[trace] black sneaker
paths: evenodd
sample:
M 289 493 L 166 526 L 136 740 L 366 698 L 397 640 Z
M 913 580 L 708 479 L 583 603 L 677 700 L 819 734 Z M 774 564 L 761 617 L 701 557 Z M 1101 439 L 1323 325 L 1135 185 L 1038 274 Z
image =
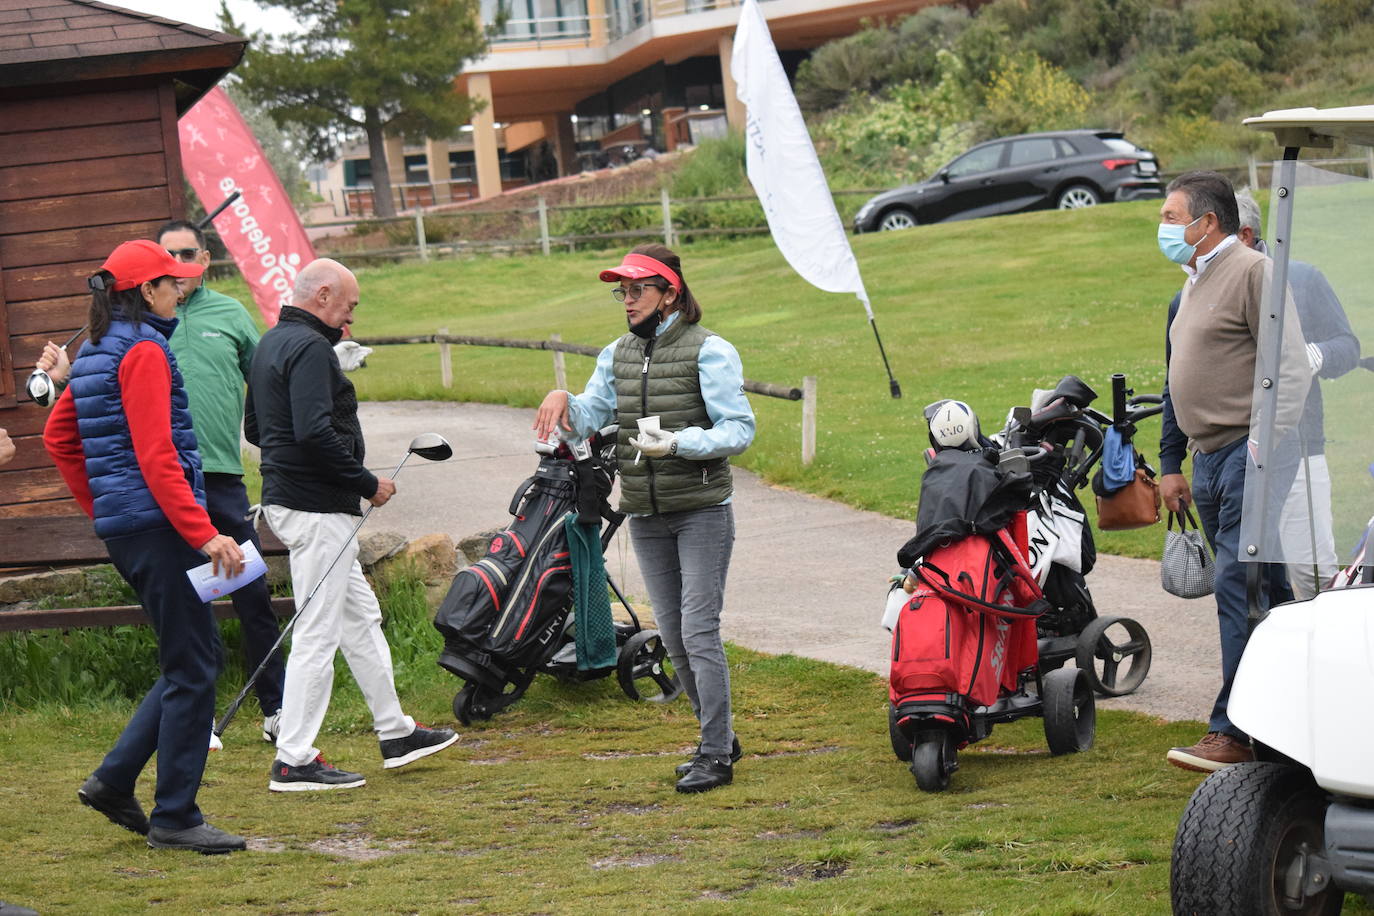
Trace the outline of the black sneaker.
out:
M 384 768 L 397 768 L 442 750 L 457 742 L 458 734 L 449 728 L 428 729 L 417 722 L 412 734 L 401 738 L 380 740 L 380 746 Z
M 227 853 L 246 849 L 246 842 L 243 837 L 228 833 L 207 823 L 202 823 L 194 827 L 182 829 L 163 828 L 152 825 L 147 836 L 147 845 L 152 848 L 189 850 L 207 855 Z
M 729 758 L 700 755 L 692 763 L 688 773 L 676 782 L 676 791 L 680 793 L 699 793 L 732 783 L 733 766 Z
M 138 801 L 132 794 L 124 795 L 111 788 L 92 775 L 82 785 L 78 790 L 78 798 L 84 804 L 105 815 L 110 821 L 123 828 L 142 835 L 149 833 L 149 822 Z
M 698 745 L 697 753 L 692 758 L 676 767 L 675 772 L 678 777 L 685 776 L 690 770 L 698 755 L 700 755 L 700 745 Z M 732 745 L 729 757 L 732 764 L 738 762 L 742 756 L 742 750 L 737 735 L 732 738 Z
M 279 759 L 274 761 L 270 774 L 269 790 L 277 792 L 325 790 L 360 787 L 365 785 L 365 779 L 361 774 L 339 770 L 324 760 L 323 755 L 318 755 L 312 762 L 299 766 L 288 765 Z

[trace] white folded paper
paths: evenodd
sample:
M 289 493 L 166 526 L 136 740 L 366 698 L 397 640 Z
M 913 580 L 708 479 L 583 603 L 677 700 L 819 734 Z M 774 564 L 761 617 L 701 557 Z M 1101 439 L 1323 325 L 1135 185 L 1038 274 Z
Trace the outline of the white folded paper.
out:
M 227 577 L 213 574 L 213 563 L 209 562 L 186 571 L 187 576 L 200 599 L 207 602 L 229 594 L 241 587 L 265 575 L 267 571 L 266 564 L 252 541 L 248 540 L 239 545 L 244 555 L 243 569 L 237 576 Z

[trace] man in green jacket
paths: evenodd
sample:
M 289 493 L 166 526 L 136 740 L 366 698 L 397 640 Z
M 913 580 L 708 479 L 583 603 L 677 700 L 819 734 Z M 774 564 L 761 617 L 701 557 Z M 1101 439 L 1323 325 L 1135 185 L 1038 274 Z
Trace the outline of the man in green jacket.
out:
M 250 539 L 262 550 L 252 522 L 248 520 L 249 506 L 244 484 L 240 440 L 244 410 L 244 387 L 260 335 L 253 320 L 239 301 L 204 287 L 202 278 L 178 281 L 181 298 L 176 310 L 179 322 L 169 342 L 185 380 L 193 425 L 203 462 L 207 510 L 216 529 L 240 542 Z M 279 628 L 264 576 L 232 593 L 233 605 L 241 624 L 246 665 L 250 672 L 257 669 L 277 639 Z M 256 680 L 255 689 L 263 714 L 262 739 L 275 744 L 282 698 L 284 669 L 278 652 Z M 210 257 L 202 230 L 187 221 L 172 221 L 161 227 L 156 240 L 178 260 L 209 265 Z

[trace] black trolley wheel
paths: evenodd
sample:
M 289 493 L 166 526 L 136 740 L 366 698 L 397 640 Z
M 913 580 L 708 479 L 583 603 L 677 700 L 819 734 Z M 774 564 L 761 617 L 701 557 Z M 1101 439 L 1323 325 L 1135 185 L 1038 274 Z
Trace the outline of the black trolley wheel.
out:
M 950 732 L 945 729 L 930 729 L 919 732 L 911 746 L 910 769 L 920 790 L 928 792 L 939 792 L 947 789 L 953 772 L 958 768 L 957 755 Z
M 1149 672 L 1152 656 L 1152 649 L 1149 636 L 1142 624 L 1132 618 L 1109 616 L 1094 619 L 1080 633 L 1076 648 L 1076 665 L 1087 674 L 1091 686 L 1096 695 L 1112 697 L 1130 694 L 1139 687 Z
M 1094 695 L 1085 671 L 1075 668 L 1062 668 L 1050 672 L 1042 678 L 1041 691 L 1043 725 L 1050 753 L 1055 756 L 1087 750 L 1092 747 L 1095 736 L 1095 710 Z
M 666 648 L 657 630 L 645 629 L 628 638 L 619 651 L 616 673 L 621 689 L 629 699 L 658 703 L 671 702 L 681 694 L 682 688 L 679 678 L 668 669 Z

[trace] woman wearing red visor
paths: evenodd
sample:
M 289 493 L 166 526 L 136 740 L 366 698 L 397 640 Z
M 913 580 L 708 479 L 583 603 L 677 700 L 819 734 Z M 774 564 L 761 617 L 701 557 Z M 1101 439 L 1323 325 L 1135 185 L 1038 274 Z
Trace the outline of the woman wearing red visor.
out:
M 730 783 L 742 749 L 732 730 L 729 676 L 720 630 L 723 593 L 735 533 L 729 456 L 743 452 L 754 439 L 755 420 L 743 390 L 743 370 L 734 346 L 699 325 L 702 311 L 683 278 L 680 258 L 665 246 L 649 244 L 635 247 L 618 266 L 600 272 L 601 280 L 619 284 L 610 291 L 624 306 L 629 332 L 604 348 L 581 396 L 555 389 L 541 403 L 534 427 L 542 440 L 560 427 L 570 439 L 583 439 L 614 420 L 620 426 L 616 450 L 621 478 L 621 510 L 630 515 L 630 533 L 661 634 L 700 724 L 700 743 L 694 759 L 678 767 L 678 792 L 702 792 Z M 638 432 L 640 418 L 658 417 L 659 428 Z

